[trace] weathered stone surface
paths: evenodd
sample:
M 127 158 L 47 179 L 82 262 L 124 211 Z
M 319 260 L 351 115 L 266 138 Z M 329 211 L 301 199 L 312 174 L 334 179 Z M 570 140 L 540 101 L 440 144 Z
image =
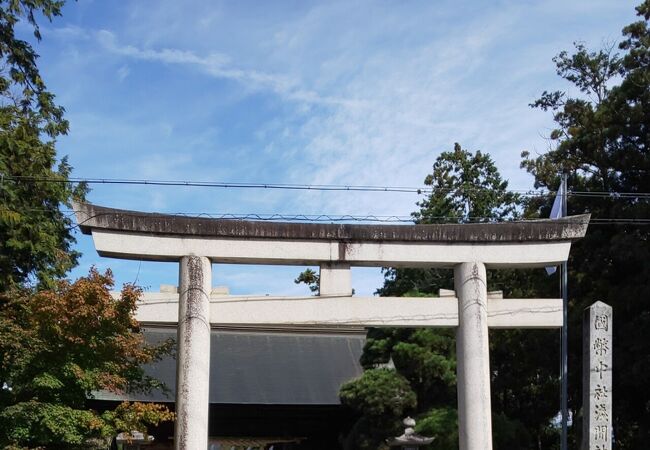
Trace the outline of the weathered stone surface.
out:
M 319 289 L 320 296 L 352 296 L 352 286 L 350 265 L 348 264 L 325 263 L 320 266 Z
M 458 300 L 454 297 L 435 298 L 373 297 L 344 296 L 340 294 L 302 297 L 260 296 L 233 296 L 217 294 L 213 291 L 210 301 L 210 323 L 215 328 L 264 327 L 298 327 L 306 330 L 335 329 L 342 327 L 374 327 L 379 326 L 402 327 L 458 327 Z M 539 328 L 556 329 L 562 326 L 562 299 L 491 299 L 488 293 L 487 314 L 488 328 Z M 178 319 L 178 294 L 145 292 L 142 297 L 136 315 L 138 321 L 145 324 L 154 323 L 176 324 Z M 120 293 L 116 291 L 115 296 L 119 298 Z
M 582 450 L 612 450 L 612 336 L 613 316 L 611 307 L 603 302 L 597 302 L 585 309 L 583 324 L 583 431 Z
M 248 238 L 255 239 L 271 238 L 276 239 L 340 240 L 356 242 L 361 241 L 444 242 L 505 242 L 575 240 L 583 237 L 586 231 L 590 215 L 583 215 L 551 220 L 547 219 L 534 221 L 499 223 L 447 224 L 419 225 L 363 225 L 316 223 L 273 222 L 206 218 L 141 212 L 109 208 L 86 203 L 74 205 L 78 223 L 83 233 L 90 234 L 92 229 L 98 229 L 142 233 L 172 235 Z M 340 251 L 347 251 L 343 246 Z
M 208 444 L 209 379 L 210 363 L 210 302 L 211 280 L 211 264 L 208 258 L 195 256 L 185 256 L 180 262 L 177 349 L 176 419 L 174 442 L 175 450 L 185 450 L 206 449 Z
M 96 250 L 102 256 L 126 259 L 164 261 L 177 261 L 185 255 L 203 255 L 218 263 L 306 265 L 332 266 L 399 267 L 450 267 L 468 261 L 480 261 L 489 268 L 542 267 L 561 263 L 567 259 L 572 242 L 585 234 L 589 219 L 588 215 L 552 220 L 498 223 L 417 225 L 365 225 L 273 222 L 198 218 L 112 209 L 88 204 L 76 204 L 77 220 L 83 232 L 92 234 Z M 324 275 L 326 282 L 330 275 L 343 274 L 343 271 L 333 270 Z
M 458 313 L 459 325 L 457 331 L 457 378 L 458 400 L 459 441 L 459 450 L 492 450 L 492 444 L 490 381 L 488 325 L 488 307 L 486 269 L 481 262 L 469 262 L 455 266 L 454 271 L 455 290 L 458 297 Z
M 402 449 L 412 450 L 416 450 L 423 446 L 430 445 L 435 438 L 418 435 L 420 434 L 415 433 L 415 429 L 416 421 L 410 417 L 408 417 L 402 421 L 405 427 L 404 433 L 400 436 L 387 440 L 388 447 L 398 447 Z

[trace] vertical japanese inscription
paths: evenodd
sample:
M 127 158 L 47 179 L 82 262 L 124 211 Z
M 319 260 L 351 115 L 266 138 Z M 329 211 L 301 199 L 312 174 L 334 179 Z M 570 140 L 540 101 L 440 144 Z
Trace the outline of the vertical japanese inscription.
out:
M 612 446 L 612 347 L 612 308 L 604 303 L 598 301 L 585 310 L 583 325 L 583 436 L 582 450 L 611 450 Z

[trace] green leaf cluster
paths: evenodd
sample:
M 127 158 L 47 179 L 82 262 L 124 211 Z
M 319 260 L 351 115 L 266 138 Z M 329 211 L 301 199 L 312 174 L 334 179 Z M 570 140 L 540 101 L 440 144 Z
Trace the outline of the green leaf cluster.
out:
M 299 275 L 294 281 L 294 283 L 299 284 L 303 284 L 307 285 L 312 293 L 318 294 L 320 288 L 319 284 L 320 280 L 320 275 L 312 269 L 308 268 L 299 274 Z
M 384 448 L 386 436 L 399 431 L 398 423 L 400 418 L 408 411 L 412 410 L 416 404 L 416 397 L 411 389 L 408 381 L 394 370 L 385 367 L 366 370 L 360 378 L 343 385 L 339 394 L 342 403 L 359 413 L 361 417 L 354 425 L 353 429 L 343 440 L 342 444 L 345 449 L 358 449 L 367 450 Z
M 38 40 L 42 39 L 36 17 L 41 16 L 50 21 L 55 17 L 61 15 L 61 10 L 65 2 L 64 0 L 0 0 L 0 58 L 3 62 L 0 74 L 0 94 L 5 100 L 4 104 L 15 113 L 29 120 L 37 128 L 51 138 L 68 132 L 68 123 L 63 117 L 64 109 L 54 103 L 54 95 L 48 91 L 37 66 L 37 55 L 30 43 L 16 36 L 16 26 L 22 19 L 33 27 L 33 35 Z
M 416 425 L 416 432 L 421 435 L 435 438 L 430 448 L 438 450 L 456 450 L 458 447 L 458 420 L 456 408 L 450 407 L 439 407 L 430 409 L 420 416 Z
M 503 180 L 490 155 L 480 151 L 472 152 L 463 148 L 456 142 L 452 151 L 442 152 L 436 159 L 432 168 L 432 173 L 426 176 L 424 183 L 433 191 L 416 204 L 421 208 L 412 214 L 415 221 L 420 224 L 449 223 L 490 222 L 517 219 L 520 215 L 524 204 L 520 195 L 509 190 L 507 180 Z M 440 269 L 384 268 L 385 284 L 376 291 L 381 296 L 417 295 L 422 293 L 437 295 L 439 289 L 453 289 L 453 276 L 451 270 Z
M 472 152 L 462 148 L 460 144 L 455 143 L 453 151 L 442 152 L 434 163 L 432 173 L 426 176 L 424 184 L 433 190 L 432 194 L 427 196 L 417 204 L 421 209 L 411 214 L 417 223 L 484 222 L 512 219 L 518 217 L 520 201 L 519 195 L 508 190 L 508 182 L 503 180 L 489 154 L 480 151 Z
M 51 285 L 52 280 L 63 277 L 68 270 L 76 264 L 78 253 L 72 250 L 74 239 L 71 232 L 72 220 L 61 211 L 61 206 L 68 205 L 74 196 L 84 196 L 84 188 L 74 187 L 67 181 L 71 169 L 65 158 L 56 165 L 56 153 L 53 142 L 41 142 L 40 132 L 29 120 L 18 115 L 9 108 L 0 108 L 0 292 L 13 285 L 34 282 L 46 287 Z M 47 182 L 39 182 L 34 179 L 51 180 Z

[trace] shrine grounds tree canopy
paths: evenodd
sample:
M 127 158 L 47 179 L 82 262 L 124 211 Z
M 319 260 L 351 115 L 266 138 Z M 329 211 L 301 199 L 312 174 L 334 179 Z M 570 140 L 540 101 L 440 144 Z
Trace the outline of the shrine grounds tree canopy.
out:
M 16 36 L 15 26 L 22 21 L 32 25 L 36 40 L 41 38 L 37 19 L 51 20 L 60 14 L 64 1 L 44 0 L 1 0 L 0 5 L 0 225 L 0 447 L 7 449 L 29 448 L 74 449 L 105 448 L 111 437 L 122 431 L 141 429 L 172 417 L 164 406 L 125 403 L 100 415 L 86 406 L 92 390 L 122 390 L 128 387 L 150 388 L 158 383 L 145 377 L 139 365 L 153 360 L 170 348 L 168 343 L 159 347 L 145 347 L 139 326 L 132 317 L 140 290 L 128 285 L 118 300 L 111 297 L 112 275 L 93 272 L 73 284 L 62 279 L 77 262 L 78 253 L 73 250 L 72 221 L 62 213 L 61 207 L 84 196 L 85 186 L 66 183 L 71 169 L 65 158 L 57 160 L 55 139 L 69 131 L 63 108 L 55 103 L 38 70 L 36 53 L 29 43 Z M 29 179 L 53 179 L 57 182 L 34 182 Z
M 555 59 L 558 74 L 580 93 L 573 98 L 562 92 L 545 92 L 533 105 L 553 114 L 557 128 L 550 134 L 556 145 L 550 152 L 533 159 L 525 152 L 522 166 L 534 176 L 536 185 L 555 189 L 559 183 L 558 173 L 568 171 L 570 190 L 602 192 L 599 196 L 570 196 L 568 204 L 568 215 L 589 211 L 594 217 L 623 223 L 593 226 L 585 239 L 574 250 L 569 261 L 570 407 L 575 413 L 580 412 L 581 358 L 579 351 L 581 339 L 581 311 L 598 299 L 612 306 L 619 327 L 614 327 L 614 423 L 615 447 L 621 449 L 644 449 L 650 440 L 650 360 L 647 356 L 650 352 L 650 284 L 650 226 L 633 220 L 650 218 L 650 203 L 647 195 L 637 194 L 650 192 L 650 1 L 646 0 L 637 7 L 638 20 L 623 29 L 623 39 L 617 47 L 591 51 L 581 44 L 577 44 L 574 53 L 562 52 Z M 529 212 L 546 214 L 550 205 L 537 201 L 529 205 Z M 632 193 L 618 196 L 620 192 Z

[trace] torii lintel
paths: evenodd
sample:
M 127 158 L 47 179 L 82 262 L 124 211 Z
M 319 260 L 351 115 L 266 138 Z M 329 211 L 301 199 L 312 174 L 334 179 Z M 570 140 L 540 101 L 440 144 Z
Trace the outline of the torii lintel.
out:
M 164 261 L 177 261 L 185 255 L 205 256 L 218 263 L 304 265 L 347 264 L 352 266 L 399 267 L 450 267 L 468 261 L 478 261 L 489 267 L 540 267 L 559 264 L 567 260 L 571 243 L 585 235 L 590 215 L 581 215 L 557 219 L 531 220 L 496 223 L 442 224 L 420 225 L 372 225 L 276 222 L 221 219 L 141 212 L 109 208 L 85 203 L 75 205 L 77 220 L 83 233 L 92 235 L 98 253 L 103 256 L 125 259 Z

